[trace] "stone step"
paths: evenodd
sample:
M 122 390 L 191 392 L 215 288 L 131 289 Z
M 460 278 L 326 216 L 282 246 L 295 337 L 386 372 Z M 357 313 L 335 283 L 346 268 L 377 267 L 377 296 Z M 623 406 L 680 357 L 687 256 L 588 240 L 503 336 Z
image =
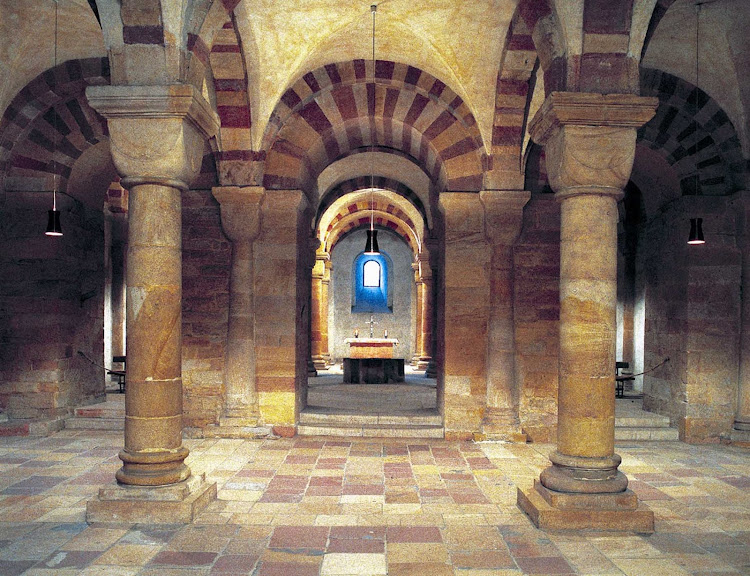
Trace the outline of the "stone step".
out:
M 662 427 L 615 427 L 615 441 L 679 441 L 679 433 L 676 428 Z
M 652 414 L 654 415 L 642 416 L 617 416 L 615 420 L 615 428 L 636 428 L 640 427 L 647 428 L 669 428 L 670 424 L 670 420 L 669 417 Z
M 427 438 L 442 439 L 444 435 L 444 426 L 412 426 L 408 427 L 394 426 L 350 426 L 342 427 L 330 425 L 302 425 L 298 425 L 297 434 L 304 436 L 329 436 L 383 438 Z
M 353 413 L 341 410 L 327 409 L 323 410 L 307 408 L 300 413 L 300 424 L 309 425 L 322 425 L 342 427 L 399 426 L 443 426 L 442 417 L 433 410 L 411 411 L 400 414 L 394 413 L 379 413 L 371 414 Z
M 74 416 L 77 418 L 100 419 L 99 418 L 109 419 L 118 418 L 122 419 L 125 415 L 125 410 L 124 405 L 120 406 L 107 403 L 102 403 L 102 404 L 77 407 L 74 411 Z
M 73 415 L 65 420 L 65 427 L 69 429 L 84 430 L 103 430 L 120 431 L 124 430 L 125 408 L 125 395 L 117 393 L 108 393 L 106 396 L 106 401 L 97 403 L 80 406 L 74 409 Z
M 300 413 L 299 435 L 308 435 L 369 437 L 410 438 L 444 438 L 443 418 L 434 410 L 414 410 L 397 413 L 376 413 L 366 414 L 337 409 L 308 407 Z
M 98 417 L 94 418 L 88 417 L 74 417 L 68 418 L 65 422 L 65 429 L 86 430 L 99 430 L 120 431 L 124 430 L 124 416 L 120 418 L 110 418 Z

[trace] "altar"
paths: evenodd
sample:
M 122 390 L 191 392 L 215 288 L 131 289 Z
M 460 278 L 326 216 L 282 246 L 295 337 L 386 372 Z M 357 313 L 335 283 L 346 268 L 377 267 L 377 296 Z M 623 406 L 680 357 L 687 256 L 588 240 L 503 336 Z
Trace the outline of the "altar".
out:
M 394 358 L 394 348 L 398 343 L 398 339 L 392 338 L 349 338 L 344 341 L 349 345 L 349 356 L 345 358 L 343 363 L 344 373 L 344 383 L 352 383 L 373 384 L 399 382 L 404 382 L 404 358 Z

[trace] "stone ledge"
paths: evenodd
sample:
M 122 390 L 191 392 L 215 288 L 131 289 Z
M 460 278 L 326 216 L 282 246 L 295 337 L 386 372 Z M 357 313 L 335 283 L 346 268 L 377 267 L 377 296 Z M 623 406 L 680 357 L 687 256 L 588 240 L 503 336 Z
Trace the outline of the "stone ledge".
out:
M 86 519 L 87 523 L 110 523 L 115 522 L 169 524 L 180 523 L 191 523 L 210 502 L 217 498 L 217 484 L 206 482 L 205 475 L 196 476 L 192 476 L 185 481 L 174 485 L 154 487 L 118 485 L 112 485 L 101 488 L 97 497 L 87 502 Z
M 517 493 L 517 504 L 529 517 L 535 526 L 543 530 L 590 530 L 619 531 L 641 533 L 654 533 L 654 513 L 643 504 L 638 505 L 636 509 L 622 508 L 618 509 L 593 508 L 582 506 L 574 506 L 571 501 L 579 495 L 567 494 L 566 508 L 557 508 L 550 505 L 534 487 L 525 492 L 518 488 Z

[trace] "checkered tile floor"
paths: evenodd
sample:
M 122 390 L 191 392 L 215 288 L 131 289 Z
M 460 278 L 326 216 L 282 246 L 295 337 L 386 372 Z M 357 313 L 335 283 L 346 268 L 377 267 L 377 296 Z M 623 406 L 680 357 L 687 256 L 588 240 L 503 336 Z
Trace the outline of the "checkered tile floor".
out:
M 312 438 L 253 440 L 186 440 L 191 468 L 219 484 L 218 497 L 192 525 L 87 525 L 84 521 L 85 504 L 103 484 L 112 483 L 122 442 L 122 433 L 64 431 L 50 438 L 0 438 L 0 575 L 109 576 L 151 575 L 361 576 L 511 576 L 552 574 L 654 576 L 750 574 L 750 449 L 739 446 L 690 446 L 680 443 L 631 443 L 617 447 L 633 489 L 656 513 L 656 533 L 650 536 L 604 533 L 547 533 L 536 530 L 515 504 L 516 487 L 528 488 L 545 465 L 552 445 Z

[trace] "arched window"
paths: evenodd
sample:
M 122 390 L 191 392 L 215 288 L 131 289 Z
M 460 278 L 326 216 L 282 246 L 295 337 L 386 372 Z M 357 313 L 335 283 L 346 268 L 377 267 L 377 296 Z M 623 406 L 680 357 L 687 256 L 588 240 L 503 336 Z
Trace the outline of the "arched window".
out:
M 375 260 L 368 260 L 364 262 L 363 269 L 363 286 L 367 288 L 370 287 L 379 287 L 381 283 L 381 265 Z
M 391 264 L 389 256 L 383 252 L 375 255 L 362 252 L 354 259 L 352 274 L 352 313 L 392 313 L 392 304 L 389 297 L 389 280 Z

